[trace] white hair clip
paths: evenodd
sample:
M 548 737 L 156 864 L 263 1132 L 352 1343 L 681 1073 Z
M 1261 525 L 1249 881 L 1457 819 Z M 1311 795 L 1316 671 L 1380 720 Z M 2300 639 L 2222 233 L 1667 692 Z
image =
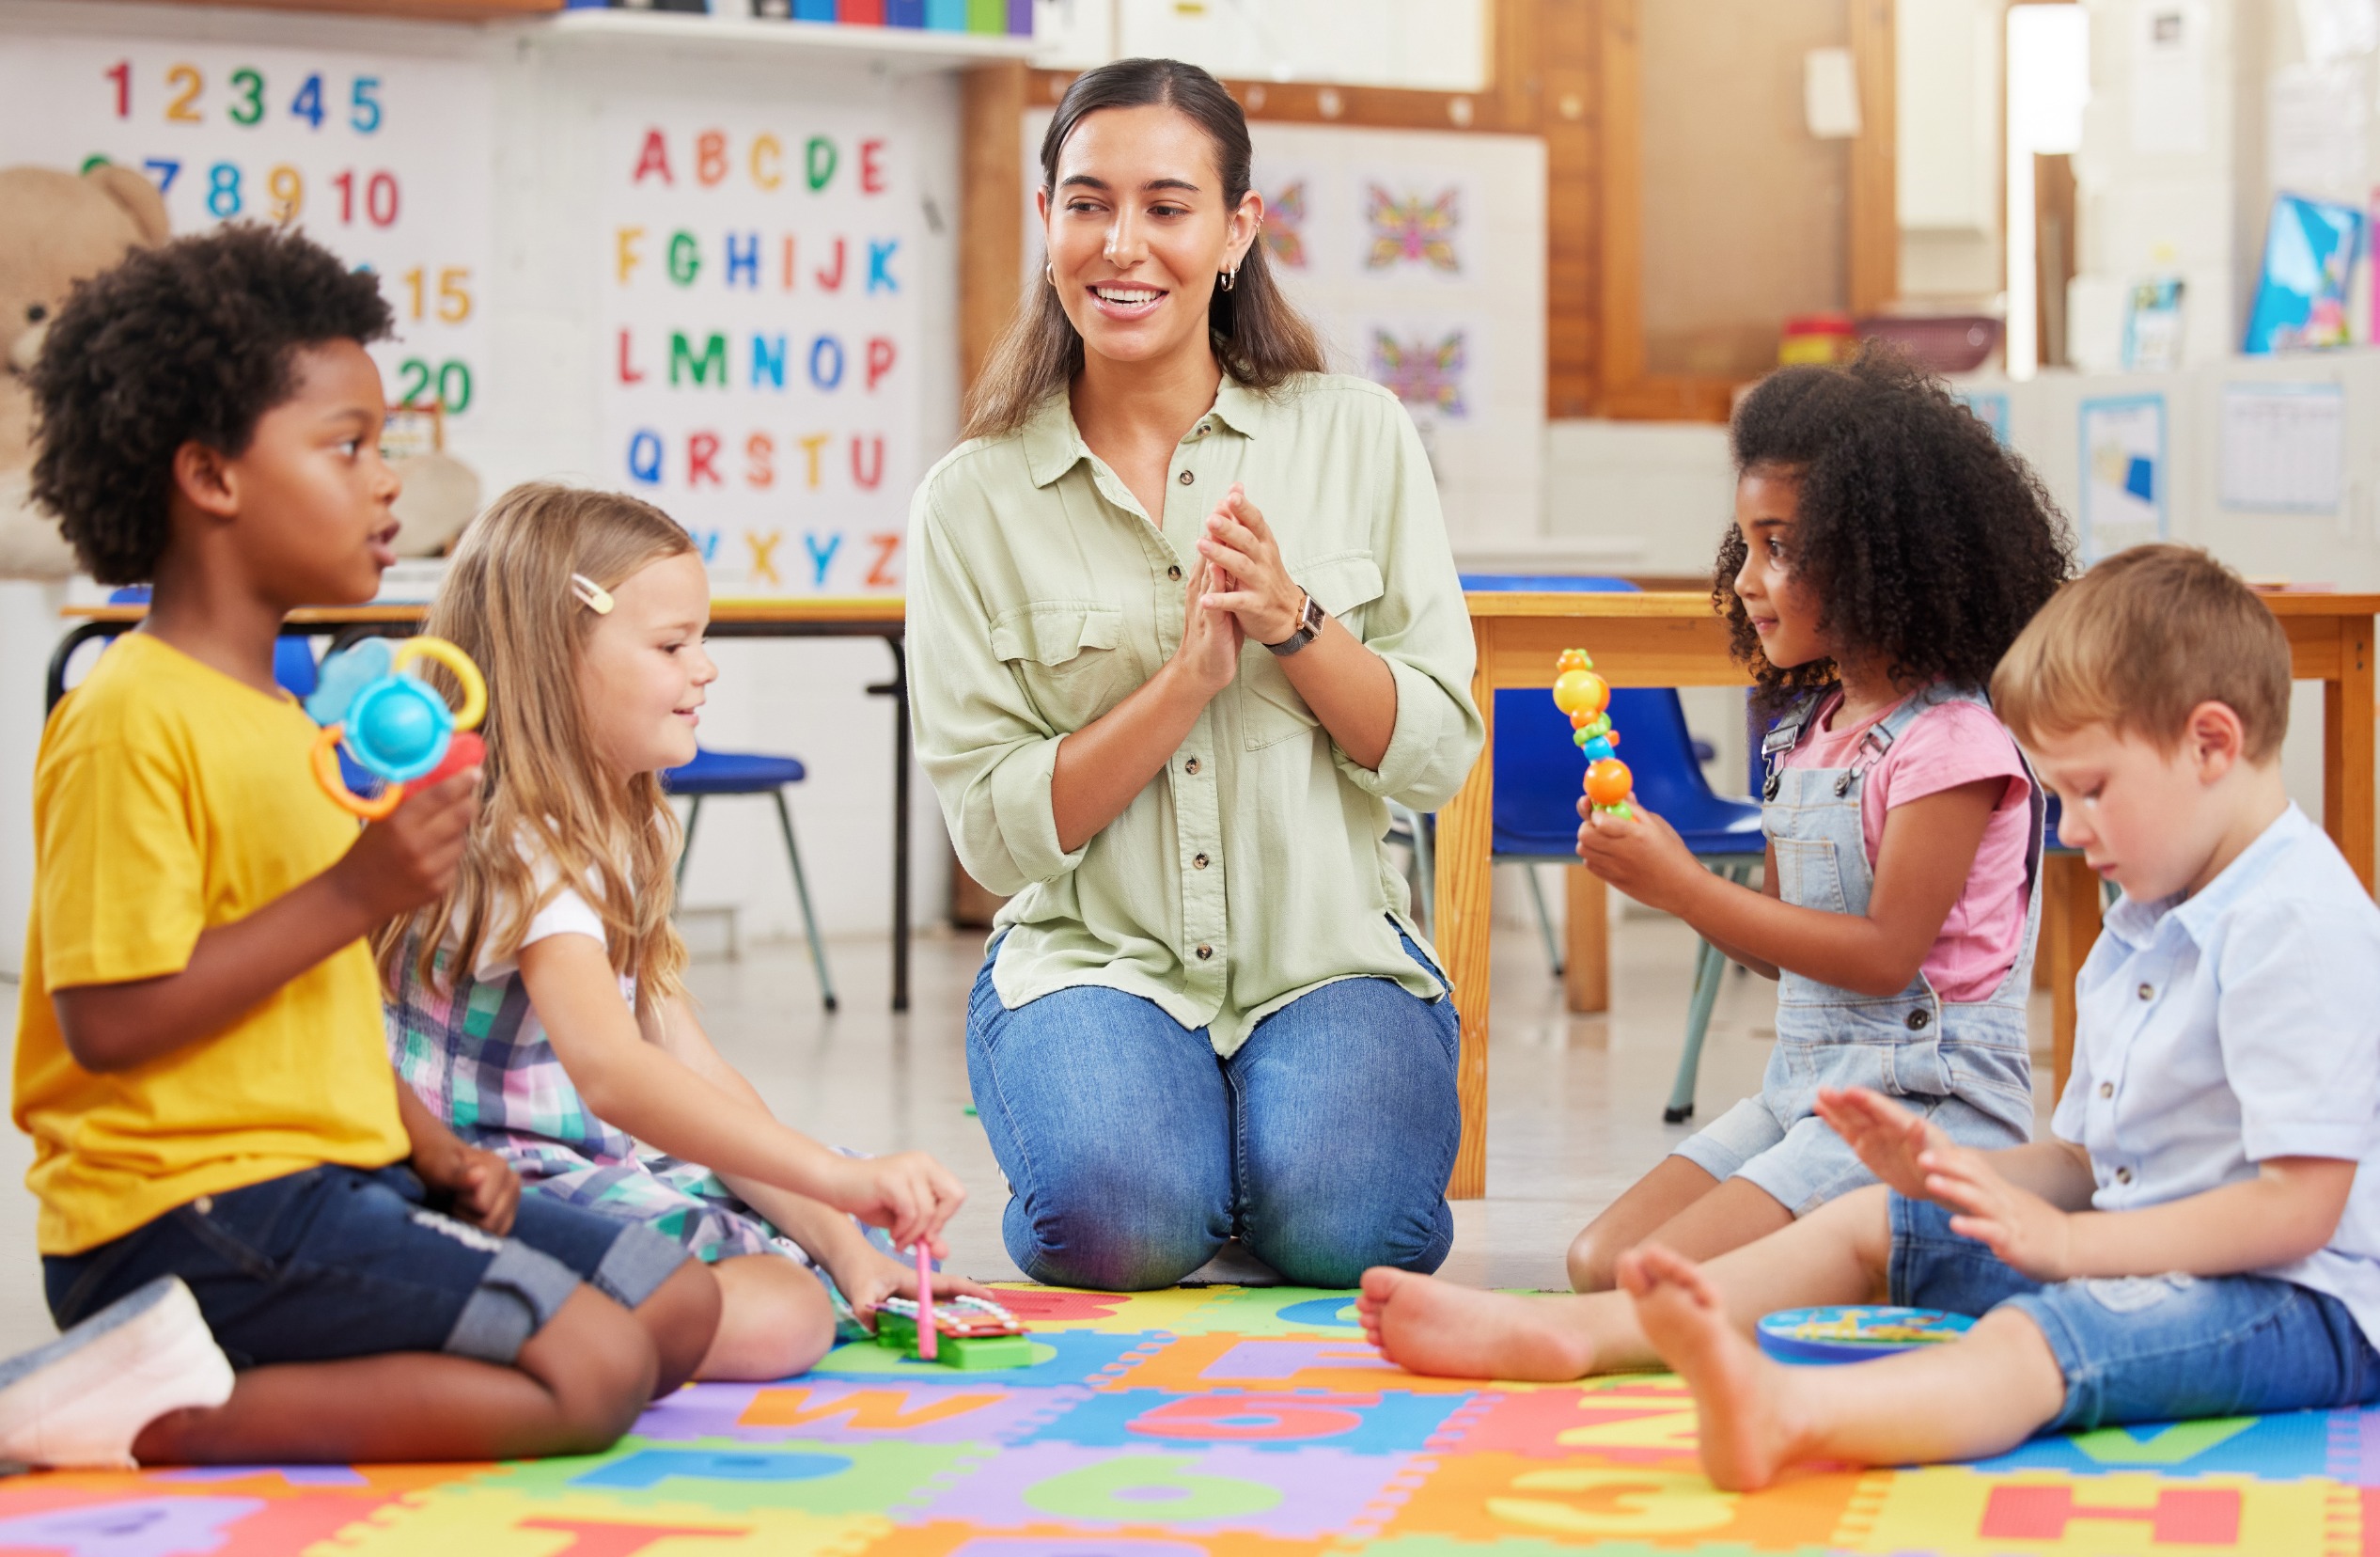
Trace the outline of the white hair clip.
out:
M 598 615 L 609 615 L 616 605 L 613 598 L 607 590 L 582 574 L 572 573 L 571 581 L 574 596 Z

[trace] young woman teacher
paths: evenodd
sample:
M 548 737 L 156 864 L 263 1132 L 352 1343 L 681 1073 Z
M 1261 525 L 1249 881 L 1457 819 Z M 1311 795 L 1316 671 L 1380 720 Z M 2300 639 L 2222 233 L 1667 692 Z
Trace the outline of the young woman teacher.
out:
M 1372 1264 L 1434 1270 L 1452 1238 L 1444 1190 L 1458 1142 L 1457 1021 L 1445 982 L 1404 915 L 1405 889 L 1383 844 L 1388 799 L 1433 810 L 1450 798 L 1481 746 L 1469 627 L 1424 449 L 1399 402 L 1370 382 L 1325 374 L 1320 344 L 1268 275 L 1244 116 L 1213 77 L 1180 62 L 1138 59 L 1105 66 L 1075 80 L 1042 142 L 1040 201 L 1049 262 L 974 390 L 965 442 L 930 472 L 915 498 L 908 622 L 917 743 L 965 869 L 1009 902 L 970 1002 L 966 1046 L 974 1100 L 1010 1189 L 1005 1242 L 1025 1273 L 1048 1283 L 1126 1290 L 1167 1286 L 1199 1267 L 1232 1236 L 1294 1283 L 1343 1288 Z

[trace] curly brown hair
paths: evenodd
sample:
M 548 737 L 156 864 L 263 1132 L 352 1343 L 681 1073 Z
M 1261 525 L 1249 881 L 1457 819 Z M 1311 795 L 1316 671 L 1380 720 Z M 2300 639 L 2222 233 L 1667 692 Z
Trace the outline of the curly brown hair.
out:
M 236 457 L 245 450 L 262 416 L 294 393 L 296 352 L 344 338 L 367 344 L 389 334 L 394 321 L 375 278 L 301 235 L 254 224 L 237 224 L 131 253 L 117 267 L 77 284 L 52 323 L 32 372 L 39 448 L 30 480 L 33 499 L 56 515 L 81 563 L 102 584 L 131 584 L 150 580 L 168 543 L 174 454 L 187 441 Z
M 1798 511 L 1791 540 L 1793 568 L 1820 604 L 1820 628 L 1882 657 L 1893 679 L 1982 688 L 2017 635 L 2075 569 L 2071 528 L 2030 467 L 1934 376 L 1897 352 L 1872 344 L 1845 367 L 1790 367 L 1772 373 L 1744 398 L 1733 419 L 1730 443 L 1739 476 L 1760 471 L 1788 474 L 1795 480 Z M 1715 561 L 1711 598 L 1730 627 L 1732 653 L 1755 675 L 1758 706 L 1772 715 L 1838 678 L 1832 660 L 1781 668 L 1768 662 L 1732 583 L 1748 553 L 1741 527 L 1730 524 Z

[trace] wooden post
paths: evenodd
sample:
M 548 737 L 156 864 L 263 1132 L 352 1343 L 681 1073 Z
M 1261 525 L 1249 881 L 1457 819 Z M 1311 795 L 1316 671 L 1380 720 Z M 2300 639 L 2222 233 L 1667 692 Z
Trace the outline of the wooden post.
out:
M 1609 1010 L 1609 947 L 1608 889 L 1605 883 L 1582 865 L 1565 868 L 1566 907 L 1565 993 L 1568 1011 L 1587 1014 Z
M 1485 1194 L 1485 1127 L 1488 1094 L 1487 1046 L 1492 920 L 1491 860 L 1494 778 L 1495 700 L 1488 677 L 1488 638 L 1494 624 L 1473 621 L 1478 664 L 1470 690 L 1486 727 L 1483 747 L 1467 778 L 1437 820 L 1435 943 L 1453 985 L 1460 1020 L 1458 1087 L 1462 1124 L 1461 1141 L 1447 1194 L 1453 1199 L 1478 1199 Z
M 1849 0 L 1849 32 L 1858 91 L 1861 126 L 1850 148 L 1848 211 L 1848 300 L 1854 315 L 1875 313 L 1899 294 L 1900 230 L 1897 203 L 1897 118 L 1894 0 Z
M 963 146 L 960 275 L 960 342 L 962 383 L 969 388 L 1017 306 L 1023 283 L 1020 221 L 1026 184 L 1021 134 L 1029 75 L 1021 62 L 979 65 L 966 71 L 962 84 Z
M 2101 931 L 2101 880 L 2078 854 L 2053 854 L 2043 857 L 2043 907 L 2038 955 L 2048 964 L 2054 1012 L 2053 1056 L 2055 1090 L 2061 1094 L 2071 1069 L 2076 1021 L 2075 978 Z
M 2339 679 L 2325 682 L 2324 797 L 2325 827 L 2368 891 L 2374 888 L 2375 812 L 2375 774 L 2371 755 L 2374 742 L 2375 691 L 2372 647 L 2372 619 L 2355 616 L 2339 621 Z

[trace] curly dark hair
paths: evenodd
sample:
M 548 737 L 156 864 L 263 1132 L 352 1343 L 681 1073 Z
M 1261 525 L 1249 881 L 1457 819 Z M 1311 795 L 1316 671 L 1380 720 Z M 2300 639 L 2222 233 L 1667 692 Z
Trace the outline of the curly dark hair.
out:
M 1883 656 L 1892 678 L 1982 688 L 2019 632 L 2075 570 L 2071 529 L 2035 474 L 1934 377 L 1893 349 L 1871 345 L 1846 367 L 1786 367 L 1747 393 L 1732 419 L 1731 446 L 1738 473 L 1787 472 L 1796 479 L 1798 513 L 1790 541 L 1793 569 L 1821 605 L 1820 626 Z M 1770 715 L 1837 679 L 1831 660 L 1783 668 L 1768 662 L 1732 584 L 1747 555 L 1746 537 L 1731 524 L 1715 560 L 1712 600 L 1730 625 L 1732 653 L 1756 676 L 1759 705 Z
M 235 458 L 245 449 L 261 417 L 294 392 L 294 356 L 299 350 L 341 339 L 369 342 L 389 335 L 394 320 L 375 279 L 303 236 L 254 224 L 238 224 L 149 248 L 136 249 L 114 269 L 77 284 L 52 323 L 29 380 L 36 405 L 38 451 L 31 477 L 33 499 L 55 514 L 83 565 L 102 584 L 132 584 L 151 578 L 166 545 L 174 453 L 190 441 Z

